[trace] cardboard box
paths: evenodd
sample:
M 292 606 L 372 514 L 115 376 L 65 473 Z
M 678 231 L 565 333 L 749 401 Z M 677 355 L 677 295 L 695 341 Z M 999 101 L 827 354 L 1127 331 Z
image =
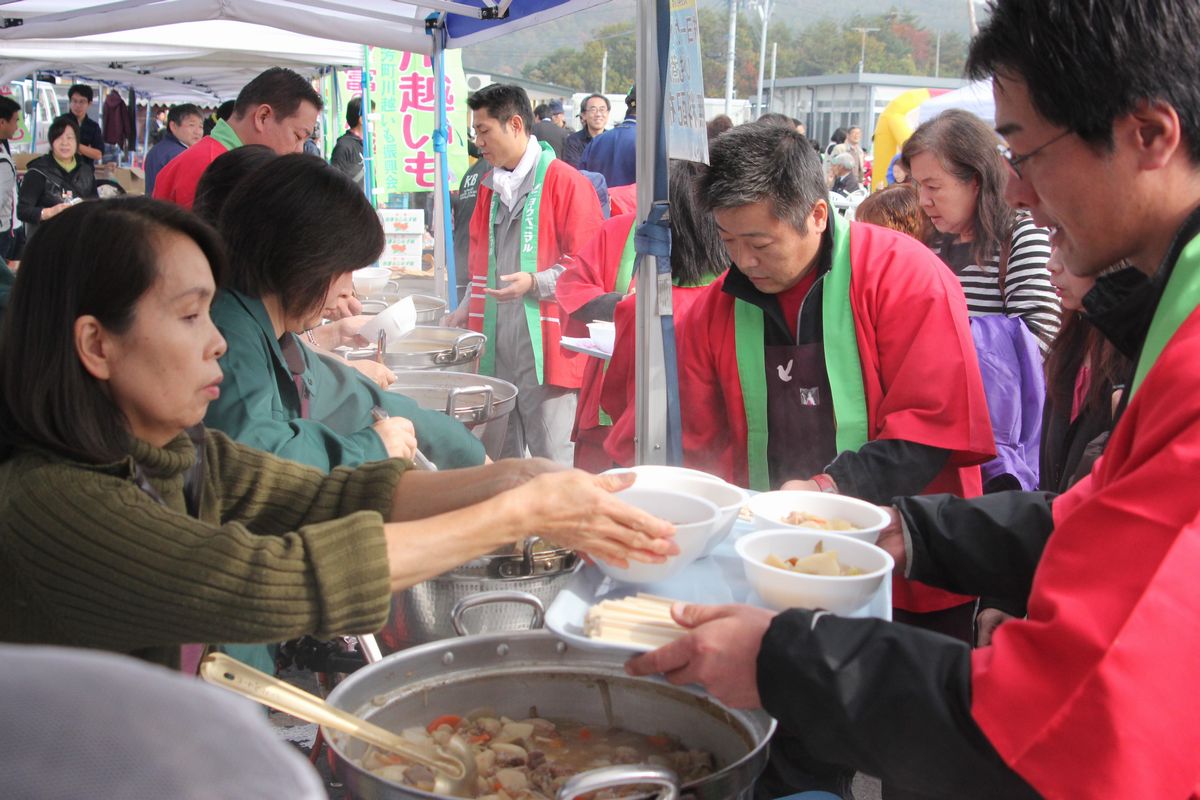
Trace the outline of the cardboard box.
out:
M 409 271 L 419 271 L 422 265 L 423 245 L 423 235 L 387 235 L 384 250 L 380 258 L 379 265 L 393 269 Z
M 144 173 L 140 168 L 113 168 L 107 178 L 116 182 L 130 195 L 141 195 L 145 193 L 145 184 Z M 101 180 L 105 179 L 103 172 L 98 172 L 97 179 Z
M 386 236 L 399 235 L 410 235 L 421 236 L 424 232 L 424 212 L 419 209 L 379 209 L 378 214 Z

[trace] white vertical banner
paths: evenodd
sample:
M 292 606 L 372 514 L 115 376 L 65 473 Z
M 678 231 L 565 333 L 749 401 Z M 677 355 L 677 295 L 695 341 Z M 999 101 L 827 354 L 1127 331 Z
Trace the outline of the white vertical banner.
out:
M 699 25 L 696 0 L 670 0 L 670 44 L 668 62 L 668 72 L 664 102 L 667 124 L 667 145 L 669 158 L 708 163 L 708 149 Z

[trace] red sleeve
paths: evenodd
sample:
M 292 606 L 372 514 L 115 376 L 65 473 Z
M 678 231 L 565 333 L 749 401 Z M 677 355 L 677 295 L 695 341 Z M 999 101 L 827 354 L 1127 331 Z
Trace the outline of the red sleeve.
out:
M 636 213 L 637 207 L 637 187 L 635 183 L 623 186 L 608 187 L 611 215 L 615 216 L 626 213 Z
M 636 295 L 630 294 L 618 303 L 614 315 L 616 334 L 613 352 L 605 372 L 601 397 L 601 405 L 614 421 L 614 427 L 627 409 L 632 409 L 635 401 L 635 393 Z
M 1166 347 L 1112 433 L 1105 453 L 1089 476 L 1053 503 L 1055 529 L 1041 557 L 1028 605 L 1028 619 L 1010 621 L 998 629 L 992 646 L 973 653 L 972 714 L 1001 757 L 1046 797 L 1195 797 L 1199 795 L 1200 693 L 1194 690 L 1200 655 L 1200 595 L 1195 588 L 1200 566 L 1200 495 L 1194 483 L 1200 456 L 1200 405 L 1189 400 L 1200 395 L 1200 373 L 1195 367 L 1200 350 L 1200 313 L 1194 313 Z
M 614 291 L 615 281 L 629 232 L 635 219 L 632 214 L 605 220 L 598 232 L 570 263 L 557 282 L 557 297 L 562 307 L 569 315 L 575 313 L 593 299 L 605 293 Z M 581 330 L 574 319 L 569 324 L 570 329 L 578 331 L 571 335 L 586 336 L 586 329 Z
M 706 289 L 677 328 L 676 335 L 679 363 L 679 396 L 683 433 L 684 464 L 705 471 L 742 486 L 748 486 L 748 470 L 746 452 L 747 428 L 738 372 L 733 332 L 733 298 L 722 291 L 723 276 Z
M 554 215 L 554 228 L 557 234 L 559 254 L 553 260 L 539 264 L 539 269 L 563 262 L 565 258 L 575 258 L 599 231 L 604 219 L 598 197 L 592 184 L 575 169 L 556 159 L 551 163 L 547 176 L 547 190 L 554 194 L 554 203 L 543 203 L 543 209 L 549 207 Z
M 851 291 L 872 439 L 900 439 L 951 450 L 951 467 L 975 465 L 994 456 L 994 440 L 967 314 L 965 298 L 958 280 L 927 248 L 904 234 L 852 222 L 851 235 L 852 284 Z
M 483 291 L 486 287 L 488 266 L 488 230 L 490 219 L 492 199 L 492 190 L 481 182 L 475 206 L 468 226 L 470 245 L 468 255 L 468 266 L 470 278 L 470 293 L 467 300 L 469 317 L 467 325 L 471 330 L 482 332 L 485 301 Z

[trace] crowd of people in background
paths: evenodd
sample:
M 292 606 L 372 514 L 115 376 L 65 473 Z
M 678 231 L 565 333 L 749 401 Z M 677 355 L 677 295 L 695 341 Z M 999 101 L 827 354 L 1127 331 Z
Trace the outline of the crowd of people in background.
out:
M 871 194 L 861 127 L 837 129 L 826 147 L 810 140 L 801 121 L 775 113 L 741 125 L 722 115 L 708 122 L 710 164 L 670 163 L 671 290 L 683 464 L 753 490 L 796 489 L 853 496 L 889 510 L 879 544 L 894 557 L 893 622 L 737 606 L 676 606 L 672 613 L 689 635 L 629 662 L 628 671 L 698 684 L 730 705 L 763 708 L 781 723 L 758 792 L 766 798 L 814 788 L 845 797 L 856 768 L 881 776 L 886 797 L 1198 797 L 1196 705 L 1186 689 L 1200 654 L 1193 575 L 1200 564 L 1196 353 L 1200 348 L 1200 54 L 1200 8 L 1188 0 L 999 0 L 971 48 L 967 73 L 994 80 L 995 126 L 957 109 L 920 124 L 887 165 L 888 187 Z M 452 232 L 462 297 L 444 323 L 488 337 L 479 371 L 519 389 L 497 463 L 463 425 L 391 391 L 377 364 L 345 361 L 333 350 L 364 342 L 351 273 L 377 261 L 386 241 L 379 218 L 364 192 L 363 99 L 351 98 L 329 163 L 310 154 L 323 101 L 307 79 L 288 69 L 270 68 L 212 117 L 188 103 L 165 110 L 145 165 L 149 198 L 95 199 L 105 134 L 87 114 L 95 94 L 79 84 L 20 183 L 7 144 L 20 117 L 17 104 L 0 96 L 0 258 L 21 263 L 0 277 L 0 641 L 101 648 L 192 671 L 205 642 L 271 668 L 267 644 L 308 633 L 328 637 L 380 628 L 394 593 L 524 537 L 533 518 L 546 536 L 609 562 L 660 561 L 676 551 L 671 526 L 612 497 L 631 477 L 597 474 L 634 463 L 637 233 L 637 89 L 618 123 L 604 94 L 586 96 L 573 132 L 557 99 L 534 105 L 520 86 L 493 83 L 468 97 L 476 160 L 458 185 Z M 616 327 L 609 363 L 562 345 L 597 321 Z M 418 449 L 444 468 L 436 473 L 410 470 Z

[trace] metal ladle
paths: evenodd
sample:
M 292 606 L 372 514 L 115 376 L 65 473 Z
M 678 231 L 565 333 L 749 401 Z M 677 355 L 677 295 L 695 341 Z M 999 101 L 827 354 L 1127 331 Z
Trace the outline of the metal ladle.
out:
M 257 702 L 307 721 L 344 733 L 373 746 L 430 768 L 435 774 L 434 793 L 467 798 L 475 797 L 477 783 L 477 772 L 474 757 L 461 737 L 455 735 L 433 756 L 421 751 L 403 737 L 327 703 L 322 699 L 277 678 L 254 669 L 222 653 L 210 653 L 201 662 L 199 672 L 204 680 L 235 692 Z

